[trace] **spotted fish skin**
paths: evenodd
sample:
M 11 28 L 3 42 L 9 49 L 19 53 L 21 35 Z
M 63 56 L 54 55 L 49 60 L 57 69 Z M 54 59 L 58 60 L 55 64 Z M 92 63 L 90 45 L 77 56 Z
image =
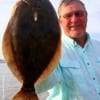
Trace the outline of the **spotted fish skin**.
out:
M 35 92 L 35 90 L 34 85 L 38 84 L 46 78 L 53 70 L 56 66 L 59 61 L 61 48 L 61 32 L 56 13 L 52 5 L 49 1 L 50 0 L 20 0 L 15 3 L 11 14 L 11 18 L 10 18 L 6 29 L 4 33 L 2 45 L 2 49 L 5 60 L 5 61 L 12 72 L 16 77 L 22 84 L 22 88 L 21 89 L 13 98 L 13 100 L 38 100 L 38 98 Z

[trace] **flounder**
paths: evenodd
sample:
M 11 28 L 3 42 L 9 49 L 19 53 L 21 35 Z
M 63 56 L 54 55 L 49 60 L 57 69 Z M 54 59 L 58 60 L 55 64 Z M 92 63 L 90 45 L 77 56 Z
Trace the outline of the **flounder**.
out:
M 61 52 L 61 32 L 56 13 L 52 5 L 49 0 L 18 0 L 14 5 L 12 11 L 11 16 L 9 20 L 3 36 L 2 47 L 2 49 L 5 61 L 12 72 L 20 82 L 21 82 L 22 86 L 21 90 L 11 99 L 15 100 L 38 100 L 38 97 L 35 91 L 34 85 L 36 85 L 43 81 L 54 69 L 57 65 L 59 61 Z

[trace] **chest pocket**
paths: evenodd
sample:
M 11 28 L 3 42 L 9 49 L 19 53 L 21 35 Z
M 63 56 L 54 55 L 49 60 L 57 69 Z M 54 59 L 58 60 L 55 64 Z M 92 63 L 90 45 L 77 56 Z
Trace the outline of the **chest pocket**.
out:
M 62 70 L 63 74 L 63 75 L 67 75 L 64 77 L 68 77 L 66 76 L 71 77 L 77 77 L 78 75 L 78 77 L 82 74 L 81 69 L 81 67 L 78 61 L 74 60 L 70 61 L 67 60 L 66 62 L 64 61 L 60 62 L 60 66 Z
M 78 88 L 79 90 L 78 85 L 80 86 L 81 84 L 82 87 L 85 86 L 85 81 L 84 76 L 85 72 L 84 74 L 81 64 L 77 61 L 76 60 L 72 61 L 68 61 L 68 59 L 65 63 L 63 62 L 60 63 L 60 65 L 62 72 L 64 80 L 64 81 L 66 84 L 68 89 L 72 91 L 73 94 L 73 92 L 76 93 L 79 91 Z M 75 91 L 78 90 L 77 92 Z

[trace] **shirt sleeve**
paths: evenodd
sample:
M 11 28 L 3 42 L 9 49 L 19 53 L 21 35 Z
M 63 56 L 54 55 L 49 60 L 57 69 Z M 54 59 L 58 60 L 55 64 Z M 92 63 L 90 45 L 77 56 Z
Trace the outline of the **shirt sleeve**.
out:
M 36 93 L 41 93 L 46 91 L 52 88 L 60 81 L 60 76 L 61 78 L 59 71 L 59 65 L 56 69 L 55 67 L 55 70 L 43 81 L 39 84 L 35 86 L 35 89 Z

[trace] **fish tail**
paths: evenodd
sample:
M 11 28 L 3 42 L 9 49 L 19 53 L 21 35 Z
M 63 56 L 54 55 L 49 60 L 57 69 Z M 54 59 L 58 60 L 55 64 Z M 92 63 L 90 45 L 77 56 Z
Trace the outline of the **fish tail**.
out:
M 38 96 L 37 95 L 34 91 L 26 90 L 22 88 L 20 91 L 15 94 L 12 98 L 12 100 L 39 100 Z

